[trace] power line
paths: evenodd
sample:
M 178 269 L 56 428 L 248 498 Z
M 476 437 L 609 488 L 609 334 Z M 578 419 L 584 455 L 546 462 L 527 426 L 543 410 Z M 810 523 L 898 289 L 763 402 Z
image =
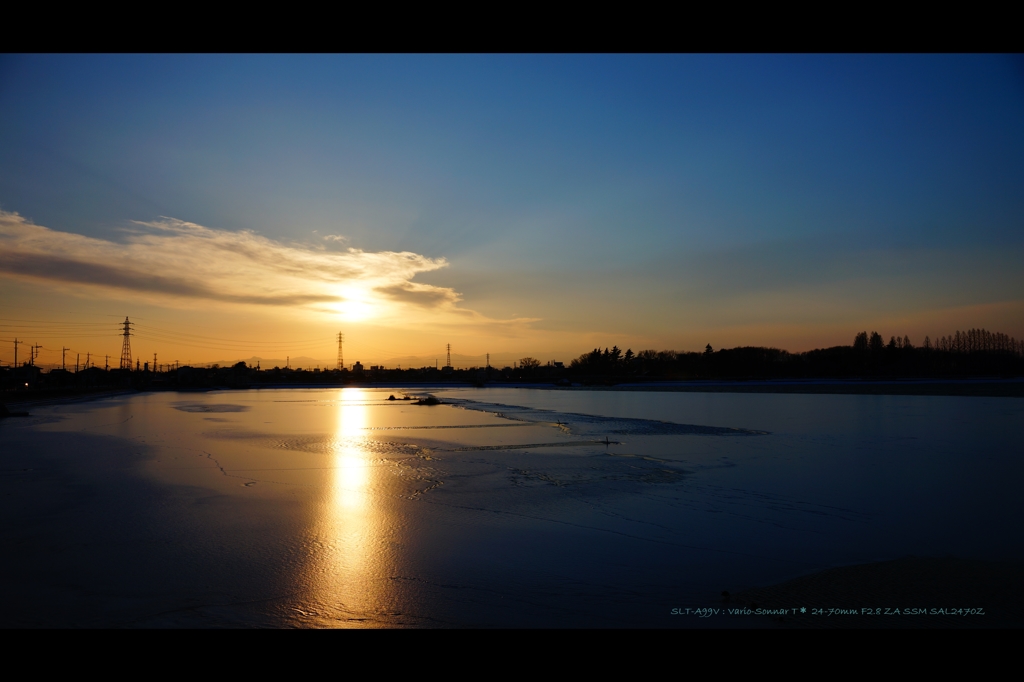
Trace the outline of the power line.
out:
M 202 335 L 131 323 L 134 336 L 195 347 L 225 350 L 246 350 L 256 348 L 265 351 L 292 349 L 304 350 L 324 346 L 323 341 L 308 340 L 300 341 L 276 341 L 232 339 Z M 45 338 L 53 338 L 61 336 L 72 336 L 76 338 L 110 338 L 108 334 L 96 333 L 100 331 L 97 327 L 111 328 L 108 323 L 73 323 L 18 319 L 13 321 L 33 323 L 13 325 L 0 322 L 0 328 L 23 329 L 43 333 L 37 334 Z M 122 331 L 119 324 L 116 331 Z
M 73 330 L 51 329 L 42 329 L 30 328 L 25 330 L 10 330 L 15 334 L 22 336 L 39 336 L 45 338 L 53 338 L 63 336 L 72 336 L 78 338 L 94 338 L 116 334 L 117 330 L 113 329 L 100 331 L 96 330 L 90 330 L 86 333 Z
M 177 338 L 143 332 L 137 332 L 137 336 L 157 341 L 192 347 L 206 348 L 235 349 L 262 349 L 271 350 L 277 348 L 305 348 L 322 347 L 330 343 L 329 341 L 309 341 L 301 343 L 274 342 L 270 343 L 264 342 L 256 342 L 250 343 L 244 342 L 232 343 L 208 342 Z
M 115 335 L 122 336 L 122 355 L 120 365 L 130 369 L 134 355 L 132 351 L 130 337 L 135 336 L 147 343 L 161 343 L 227 353 L 254 353 L 258 355 L 285 354 L 290 358 L 291 352 L 321 354 L 326 344 L 323 340 L 248 340 L 217 337 L 146 325 L 138 325 L 126 317 L 115 329 L 110 322 L 79 322 L 36 320 L 24 318 L 8 318 L 0 320 L 0 330 L 8 328 L 12 331 L 25 331 L 51 343 L 53 347 L 36 342 L 32 349 L 32 363 L 38 358 L 40 349 L 55 353 L 60 352 L 62 357 L 61 367 L 66 369 L 67 363 L 66 352 L 82 353 L 78 348 L 65 346 L 66 340 L 106 339 L 112 342 Z M 338 331 L 338 365 L 344 368 L 343 344 L 345 335 Z M 409 356 L 408 352 L 402 353 L 378 348 L 375 354 L 388 358 Z M 15 348 L 16 361 L 18 348 L 23 342 L 20 334 L 15 339 L 0 339 L 4 343 L 17 341 Z M 110 333 L 104 333 L 104 329 L 109 329 Z M 450 365 L 450 343 L 448 361 Z
M 275 341 L 262 341 L 214 342 L 176 337 L 166 334 L 156 334 L 141 330 L 134 335 L 152 340 L 190 347 L 229 350 L 257 350 L 265 352 L 281 349 L 296 349 L 303 350 L 317 348 L 322 348 L 326 345 L 324 341 L 319 340 L 299 342 Z
M 230 339 L 194 334 L 145 325 L 138 326 L 139 332 L 145 332 L 151 334 L 160 334 L 172 337 L 182 337 L 200 340 L 217 341 L 232 344 L 260 344 L 265 345 L 269 344 L 276 345 L 295 345 L 295 342 L 285 341 L 255 341 L 236 339 Z M 310 343 L 308 342 L 297 342 L 300 343 Z
M 0 325 L 5 326 L 23 326 L 21 325 L 7 325 L 4 319 L 8 322 L 13 322 L 30 323 L 35 325 L 54 326 L 65 326 L 69 327 L 74 326 L 111 326 L 110 322 L 77 322 L 49 320 L 30 320 L 10 318 L 1 318 Z

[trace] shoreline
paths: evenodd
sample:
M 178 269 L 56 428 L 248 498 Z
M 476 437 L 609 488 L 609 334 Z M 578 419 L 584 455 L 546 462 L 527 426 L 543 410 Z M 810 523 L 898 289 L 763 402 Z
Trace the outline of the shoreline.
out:
M 593 390 L 604 390 L 662 392 L 745 393 L 790 394 L 871 395 L 938 396 L 963 397 L 1024 397 L 1024 379 L 984 380 L 930 380 L 888 381 L 827 381 L 813 380 L 805 382 L 792 380 L 698 383 L 667 382 L 656 384 L 626 384 L 609 387 L 587 387 Z
M 130 395 L 145 392 L 132 389 L 122 389 L 118 390 L 110 390 L 59 396 L 45 397 L 41 396 L 26 400 L 10 400 L 5 396 L 0 396 L 0 404 L 8 408 L 25 409 L 53 405 L 70 404 L 82 402 L 87 402 L 125 395 Z
M 998 379 L 977 379 L 841 380 L 800 380 L 672 381 L 635 383 L 599 386 L 576 384 L 565 386 L 521 382 L 477 384 L 469 383 L 364 382 L 338 385 L 322 384 L 264 384 L 245 386 L 219 386 L 199 388 L 113 389 L 48 396 L 44 393 L 25 397 L 16 393 L 0 396 L 0 403 L 10 408 L 23 409 L 39 406 L 83 402 L 139 393 L 175 392 L 180 393 L 203 393 L 217 391 L 360 388 L 367 389 L 414 389 L 436 391 L 473 389 L 525 389 L 558 391 L 730 393 L 839 395 L 879 395 L 1024 398 L 1024 378 Z

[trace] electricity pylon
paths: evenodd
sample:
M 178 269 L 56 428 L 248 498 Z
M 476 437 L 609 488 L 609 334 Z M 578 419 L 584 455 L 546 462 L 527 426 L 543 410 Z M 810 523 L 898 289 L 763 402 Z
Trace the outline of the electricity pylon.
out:
M 337 369 L 340 370 L 344 368 L 343 355 L 343 333 L 339 332 L 337 335 L 338 343 L 338 348 Z
M 131 370 L 132 358 L 130 343 L 131 329 L 132 325 L 127 316 L 123 324 L 123 342 L 120 363 L 120 368 L 123 369 Z

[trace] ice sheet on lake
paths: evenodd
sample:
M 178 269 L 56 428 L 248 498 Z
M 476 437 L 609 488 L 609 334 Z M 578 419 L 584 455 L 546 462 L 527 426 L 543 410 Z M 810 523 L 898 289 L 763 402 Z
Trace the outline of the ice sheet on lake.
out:
M 356 445 L 363 451 L 385 455 L 416 455 L 420 453 L 419 445 L 390 442 L 367 438 L 352 438 L 340 437 L 335 434 L 279 434 L 232 430 L 223 430 L 202 433 L 205 438 L 217 440 L 226 440 L 247 441 L 256 446 L 270 449 L 319 454 L 329 454 L 347 446 Z
M 631 418 L 615 418 L 532 408 L 505 404 L 450 398 L 445 401 L 464 409 L 493 413 L 501 418 L 523 422 L 558 425 L 568 434 L 580 436 L 597 436 L 609 434 L 638 436 L 657 435 L 695 435 L 740 436 L 768 435 L 770 432 L 747 429 L 676 423 L 663 421 Z
M 184 412 L 199 413 L 233 413 L 250 411 L 250 407 L 245 405 L 229 404 L 220 404 L 186 403 L 182 402 L 173 404 L 173 408 Z

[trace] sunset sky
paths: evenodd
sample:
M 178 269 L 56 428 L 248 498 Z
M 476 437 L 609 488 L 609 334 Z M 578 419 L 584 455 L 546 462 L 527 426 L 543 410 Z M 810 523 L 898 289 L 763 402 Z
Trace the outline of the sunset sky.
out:
M 689 350 L 759 344 L 796 351 L 851 342 L 860 330 L 909 336 L 914 343 L 974 326 L 1024 336 L 1024 59 L 997 55 L 421 56 L 261 56 L 0 56 L 0 363 L 13 362 L 13 338 L 42 345 L 40 364 L 60 363 L 61 350 L 119 357 L 118 323 L 128 316 L 138 325 L 132 348 L 142 360 L 202 362 L 303 357 L 332 367 L 338 331 L 345 333 L 345 363 L 443 364 L 446 342 L 464 362 L 489 352 L 495 365 L 526 355 L 566 361 L 596 346 Z

